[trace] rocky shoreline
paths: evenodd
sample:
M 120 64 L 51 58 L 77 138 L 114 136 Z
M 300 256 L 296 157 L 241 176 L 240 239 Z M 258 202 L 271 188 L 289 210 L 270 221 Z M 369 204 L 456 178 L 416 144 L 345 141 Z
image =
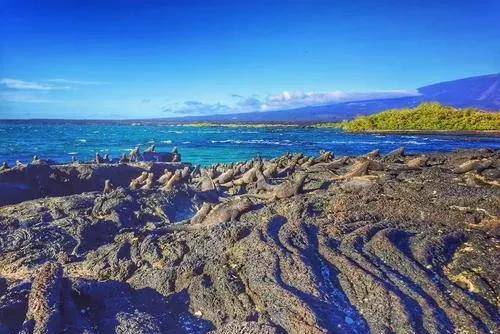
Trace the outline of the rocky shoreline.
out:
M 240 163 L 201 168 L 170 158 L 165 161 L 124 157 L 120 161 L 104 160 L 58 165 L 36 159 L 32 164 L 0 167 L 0 333 L 410 333 L 493 333 L 499 331 L 499 295 L 500 151 L 484 149 L 408 156 L 402 147 L 382 157 L 377 150 L 360 157 L 334 157 L 333 152 L 321 152 L 316 158 L 291 153 L 271 160 L 256 159 Z

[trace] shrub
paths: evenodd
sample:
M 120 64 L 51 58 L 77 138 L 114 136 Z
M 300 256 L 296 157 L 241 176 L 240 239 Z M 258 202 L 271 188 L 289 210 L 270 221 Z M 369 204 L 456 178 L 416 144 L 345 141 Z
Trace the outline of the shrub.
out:
M 359 117 L 351 121 L 342 123 L 342 128 L 347 131 L 355 132 L 385 130 L 456 130 L 469 131 L 500 130 L 500 113 L 486 112 L 470 108 L 462 109 L 458 109 L 448 106 L 444 106 L 438 103 L 432 102 L 430 103 L 423 103 L 412 109 L 408 108 L 402 109 L 392 109 L 373 115 Z

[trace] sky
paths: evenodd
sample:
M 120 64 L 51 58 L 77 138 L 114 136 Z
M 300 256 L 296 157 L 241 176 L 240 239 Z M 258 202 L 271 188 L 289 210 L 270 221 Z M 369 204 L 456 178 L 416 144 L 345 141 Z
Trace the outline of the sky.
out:
M 51 1 L 0 0 L 0 118 L 43 118 L 122 119 L 276 110 L 371 98 L 413 95 L 418 87 L 433 83 L 473 76 L 500 72 L 500 0 L 468 1 L 304 1 L 221 1 L 75 0 Z

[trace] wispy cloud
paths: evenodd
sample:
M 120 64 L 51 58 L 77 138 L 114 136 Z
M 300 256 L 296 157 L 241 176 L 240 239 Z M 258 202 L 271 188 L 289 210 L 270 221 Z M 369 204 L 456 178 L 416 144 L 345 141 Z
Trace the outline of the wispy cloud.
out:
M 0 79 L 0 83 L 3 87 L 8 89 L 23 90 L 45 90 L 64 89 L 68 89 L 68 87 L 57 87 L 53 85 L 49 84 L 22 80 L 8 78 Z
M 47 97 L 51 91 L 58 89 L 69 89 L 66 87 L 56 87 L 50 84 L 8 78 L 0 79 L 0 101 L 6 102 L 23 103 L 50 103 L 55 102 Z
M 246 110 L 251 110 L 255 111 L 256 110 L 260 110 L 263 103 L 260 99 L 255 96 L 250 96 L 252 97 L 248 97 L 240 99 L 236 104 L 236 105 L 239 109 Z
M 186 101 L 179 104 L 174 104 L 170 106 L 163 107 L 161 111 L 165 112 L 182 115 L 198 115 L 221 114 L 228 113 L 238 111 L 222 103 L 206 103 L 198 101 Z
M 344 102 L 348 102 L 375 99 L 390 98 L 419 95 L 418 91 L 408 90 L 391 90 L 389 91 L 357 92 L 334 91 L 330 92 L 289 92 L 285 91 L 279 94 L 269 96 L 265 98 L 260 106 L 260 110 L 264 111 L 269 110 L 292 109 L 309 106 L 317 106 Z
M 58 101 L 57 96 L 62 91 L 76 90 L 80 86 L 103 85 L 108 83 L 97 81 L 84 81 L 60 79 L 52 79 L 41 81 L 28 81 L 19 79 L 7 78 L 0 78 L 0 101 L 10 102 L 31 103 L 53 103 Z
M 106 85 L 110 84 L 109 82 L 97 81 L 74 80 L 62 79 L 49 79 L 48 82 L 64 84 L 75 85 L 89 86 L 100 85 Z
M 311 106 L 319 106 L 337 103 L 358 101 L 374 99 L 393 98 L 419 95 L 418 91 L 408 90 L 392 90 L 388 91 L 356 92 L 337 91 L 325 92 L 284 92 L 264 97 L 253 95 L 247 97 L 237 94 L 229 95 L 237 101 L 230 105 L 219 103 L 207 103 L 199 101 L 186 101 L 182 103 L 176 103 L 163 107 L 162 111 L 168 113 L 184 115 L 202 115 L 217 114 L 238 113 L 258 111 L 263 112 L 267 111 L 293 109 Z
M 8 78 L 2 78 L 0 81 L 0 88 L 6 89 L 17 90 L 49 91 L 56 90 L 69 90 L 74 89 L 78 86 L 90 86 L 105 85 L 110 83 L 99 81 L 84 81 L 78 80 L 56 79 L 50 79 L 38 82 L 32 81 L 27 81 L 18 79 Z

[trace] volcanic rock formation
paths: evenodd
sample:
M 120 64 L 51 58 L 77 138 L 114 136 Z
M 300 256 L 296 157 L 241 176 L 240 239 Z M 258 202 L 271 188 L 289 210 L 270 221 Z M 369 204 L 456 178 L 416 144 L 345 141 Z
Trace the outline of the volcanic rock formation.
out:
M 499 152 L 484 149 L 418 157 L 398 150 L 381 157 L 377 154 L 336 159 L 330 152 L 312 158 L 297 154 L 288 154 L 271 160 L 257 159 L 240 163 L 193 169 L 188 163 L 110 163 L 58 165 L 43 164 L 4 168 L 0 173 L 3 206 L 0 210 L 0 333 L 390 333 L 493 333 L 499 331 L 499 249 L 500 223 Z M 20 189 L 13 198 L 5 195 L 7 183 L 11 189 Z M 139 185 L 130 188 L 131 181 L 139 178 Z M 164 187 L 176 173 L 176 181 Z

